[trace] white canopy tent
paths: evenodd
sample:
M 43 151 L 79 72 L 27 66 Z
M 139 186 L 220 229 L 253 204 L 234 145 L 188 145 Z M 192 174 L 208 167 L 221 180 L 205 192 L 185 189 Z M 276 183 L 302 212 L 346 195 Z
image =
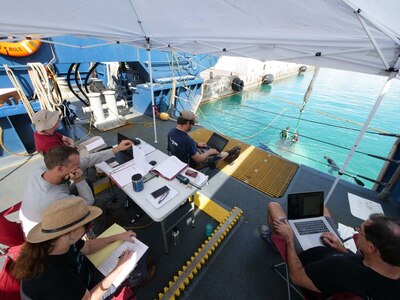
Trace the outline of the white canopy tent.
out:
M 56 0 L 20 0 L 16 2 L 1 1 L 0 9 L 3 13 L 0 19 L 0 35 L 21 38 L 26 36 L 41 37 L 49 37 L 57 35 L 72 35 L 102 38 L 109 43 L 125 43 L 141 48 L 204 54 L 225 55 L 249 57 L 261 60 L 277 60 L 379 75 L 390 76 L 384 91 L 397 74 L 399 66 L 400 44 L 400 0 L 268 0 L 226 0 L 222 1 L 210 0 L 197 1 L 179 0 L 92 0 L 78 1 Z M 379 97 L 340 172 L 344 172 L 348 164 L 383 97 L 383 92 Z M 326 200 L 328 200 L 340 176 L 338 176 Z
M 391 68 L 395 68 L 395 63 L 399 55 L 400 19 L 400 1 L 394 0 L 377 1 L 373 0 L 253 0 L 249 1 L 229 0 L 222 1 L 208 0 L 199 1 L 177 0 L 87 0 L 83 1 L 49 0 L 34 1 L 30 0 L 22 0 L 15 2 L 1 1 L 0 35 L 21 37 L 38 35 L 44 37 L 59 35 L 72 35 L 97 37 L 112 42 L 128 43 L 137 47 L 164 50 L 185 51 L 193 54 L 208 53 L 218 55 L 244 56 L 262 60 L 279 60 L 332 68 L 375 74 L 383 74 Z

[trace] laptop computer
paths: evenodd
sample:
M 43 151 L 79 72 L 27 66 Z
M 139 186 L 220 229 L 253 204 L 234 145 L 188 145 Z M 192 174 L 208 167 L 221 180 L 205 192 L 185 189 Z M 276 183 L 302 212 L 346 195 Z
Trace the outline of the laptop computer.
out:
M 129 160 L 133 159 L 133 151 L 131 147 L 127 149 L 119 152 L 120 153 L 124 155 L 127 160 Z M 129 140 L 133 142 L 134 140 L 118 132 L 117 135 L 118 145 L 123 140 Z
M 218 150 L 216 151 L 221 152 L 229 141 L 229 140 L 218 134 L 214 132 L 206 143 L 208 149 L 212 148 Z
M 322 190 L 317 192 L 311 192 L 291 194 L 288 195 L 288 221 L 293 230 L 295 236 L 299 244 L 303 250 L 318 246 L 325 246 L 320 239 L 323 232 L 331 232 L 338 236 L 335 230 L 323 215 L 324 201 L 324 194 Z

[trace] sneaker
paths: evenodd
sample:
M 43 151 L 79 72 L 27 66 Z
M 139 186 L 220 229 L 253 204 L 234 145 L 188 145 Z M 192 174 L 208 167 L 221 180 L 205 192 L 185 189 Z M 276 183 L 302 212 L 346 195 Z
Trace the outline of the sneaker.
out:
M 228 155 L 224 160 L 225 162 L 229 164 L 231 163 L 238 158 L 240 154 L 241 148 L 240 146 L 236 146 L 232 148 L 228 151 Z
M 273 250 L 277 253 L 279 253 L 275 245 L 272 240 L 272 230 L 266 225 L 262 225 L 259 227 L 259 231 L 260 235 L 264 241 L 266 241 Z

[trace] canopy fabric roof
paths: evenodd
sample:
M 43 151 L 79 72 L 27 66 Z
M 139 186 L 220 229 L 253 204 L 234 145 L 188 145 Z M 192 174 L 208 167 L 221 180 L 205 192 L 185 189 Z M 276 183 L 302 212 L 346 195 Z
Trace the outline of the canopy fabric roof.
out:
M 126 43 L 137 47 L 161 50 L 188 52 L 194 54 L 208 53 L 218 55 L 244 56 L 262 60 L 277 60 L 374 74 L 387 75 L 387 70 L 398 70 L 397 62 L 400 52 L 400 1 L 394 0 L 376 1 L 372 0 L 244 0 L 204 0 L 200 1 L 186 0 L 86 0 L 82 1 L 58 0 L 20 0 L 18 1 L 1 1 L 0 35 L 21 37 L 38 35 L 43 38 L 58 35 L 71 35 L 97 37 L 112 42 Z

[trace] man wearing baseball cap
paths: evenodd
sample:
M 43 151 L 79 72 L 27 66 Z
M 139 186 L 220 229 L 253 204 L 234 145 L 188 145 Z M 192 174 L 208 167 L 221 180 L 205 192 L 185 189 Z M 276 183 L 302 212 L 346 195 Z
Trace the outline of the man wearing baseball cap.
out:
M 34 138 L 36 150 L 44 155 L 48 152 L 48 150 L 56 146 L 60 146 L 64 145 L 69 146 L 74 146 L 74 143 L 72 139 L 57 132 L 56 133 L 56 129 L 59 128 L 60 124 L 61 115 L 59 111 L 50 111 L 46 109 L 42 109 L 34 114 L 32 118 L 32 121 L 35 126 Z
M 182 162 L 189 163 L 193 168 L 200 164 L 209 163 L 210 158 L 214 158 L 213 163 L 217 160 L 222 159 L 230 163 L 238 157 L 240 153 L 240 147 L 235 147 L 227 152 L 223 151 L 219 152 L 215 149 L 211 148 L 205 151 L 199 152 L 197 148 L 204 148 L 208 145 L 204 142 L 200 142 L 196 143 L 187 133 L 192 129 L 193 125 L 198 122 L 197 116 L 192 111 L 186 110 L 181 111 L 177 121 L 177 126 L 169 131 L 168 136 L 168 148 L 172 154 L 179 158 Z

